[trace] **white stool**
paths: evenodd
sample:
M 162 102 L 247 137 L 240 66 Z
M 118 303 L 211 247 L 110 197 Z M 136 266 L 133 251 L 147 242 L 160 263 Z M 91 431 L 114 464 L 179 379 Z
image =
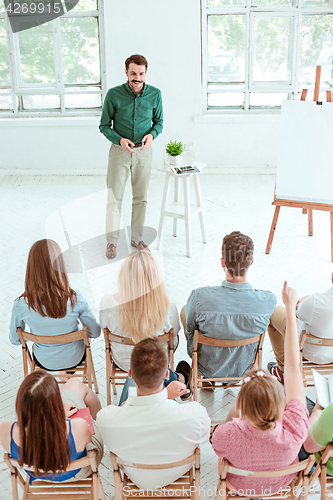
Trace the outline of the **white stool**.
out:
M 166 174 L 159 226 L 158 231 L 158 236 L 156 248 L 159 249 L 162 245 L 162 235 L 165 216 L 173 217 L 173 236 L 177 237 L 177 219 L 181 219 L 185 220 L 186 248 L 187 257 L 191 257 L 191 228 L 190 224 L 191 220 L 195 215 L 199 215 L 203 243 L 207 243 L 205 224 L 203 214 L 203 209 L 201 193 L 199 181 L 199 173 L 193 173 L 177 175 L 170 169 L 167 170 L 163 169 L 158 169 Z M 167 205 L 171 177 L 175 178 L 174 193 L 174 202 Z M 190 187 L 189 182 L 191 176 L 194 184 L 196 200 L 196 205 L 190 205 Z M 181 178 L 183 182 L 184 198 L 184 205 L 178 202 L 179 188 L 179 182 Z M 204 163 L 193 163 L 200 171 L 207 165 Z

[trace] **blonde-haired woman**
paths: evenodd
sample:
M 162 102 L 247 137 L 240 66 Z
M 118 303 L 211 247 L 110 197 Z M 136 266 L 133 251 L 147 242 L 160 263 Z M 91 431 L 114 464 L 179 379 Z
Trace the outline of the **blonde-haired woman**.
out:
M 136 344 L 145 338 L 154 337 L 164 334 L 173 328 L 174 332 L 174 346 L 178 346 L 179 340 L 178 333 L 180 329 L 180 324 L 178 311 L 174 301 L 169 299 L 166 293 L 162 277 L 162 272 L 156 259 L 149 250 L 143 250 L 129 255 L 124 262 L 119 273 L 117 290 L 115 295 L 108 294 L 102 297 L 100 308 L 100 323 L 102 328 L 107 327 L 113 334 L 130 337 Z M 128 371 L 130 367 L 130 358 L 133 347 L 120 344 L 113 344 L 112 349 L 114 362 L 124 371 Z

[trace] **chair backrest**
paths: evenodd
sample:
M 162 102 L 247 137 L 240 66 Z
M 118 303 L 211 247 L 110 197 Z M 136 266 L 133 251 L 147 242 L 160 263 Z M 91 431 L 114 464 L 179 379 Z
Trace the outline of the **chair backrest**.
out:
M 327 446 L 323 452 L 317 465 L 310 478 L 310 487 L 315 486 L 316 484 L 316 480 L 319 476 L 320 489 L 321 495 L 321 500 L 325 500 L 333 496 L 333 476 L 327 474 L 327 463 L 329 459 L 333 459 L 333 442 Z
M 112 349 L 111 344 L 113 342 L 119 344 L 131 346 L 135 346 L 134 341 L 130 337 L 117 335 L 113 333 L 107 327 L 103 329 L 105 341 L 105 345 L 106 349 L 110 351 L 110 355 L 112 353 Z M 163 334 L 157 337 L 161 342 L 169 342 L 169 352 L 170 366 L 173 371 L 174 363 L 174 330 L 170 328 L 170 331 Z
M 83 364 L 70 370 L 75 372 L 75 377 L 82 377 L 83 381 L 87 381 L 89 387 L 92 388 L 92 383 L 94 383 L 96 393 L 98 393 L 98 385 L 92 358 L 90 344 L 90 340 L 87 327 L 83 325 L 83 329 L 78 331 L 72 332 L 65 334 L 50 336 L 42 336 L 23 331 L 21 328 L 17 328 L 17 331 L 22 347 L 24 378 L 29 374 L 29 366 L 31 371 L 34 371 L 36 366 L 28 346 L 27 342 L 30 341 L 34 343 L 37 343 L 49 345 L 62 345 L 84 339 L 86 352 L 86 358 Z M 81 373 L 78 375 L 76 371 Z
M 144 491 L 132 483 L 127 477 L 124 471 L 124 480 L 122 480 L 120 469 L 126 467 L 144 470 L 162 470 L 175 468 L 184 466 L 188 464 L 194 464 L 195 472 L 193 476 L 193 468 L 171 484 L 163 488 L 163 494 L 167 493 L 167 498 L 185 498 L 198 499 L 200 488 L 200 449 L 196 448 L 192 455 L 182 460 L 175 462 L 163 464 L 143 464 L 130 462 L 122 460 L 112 452 L 110 454 L 114 472 L 115 492 L 115 499 L 120 500 L 120 498 L 138 496 L 141 498 L 157 498 L 161 497 L 161 488 L 155 490 L 151 489 Z M 121 487 L 126 485 L 126 489 Z
M 193 386 L 194 400 L 197 401 L 197 396 L 198 382 L 200 385 L 200 380 L 198 380 L 198 351 L 199 345 L 205 345 L 213 347 L 221 347 L 232 348 L 254 344 L 258 344 L 257 347 L 252 366 L 254 368 L 261 369 L 262 365 L 262 350 L 265 332 L 262 333 L 250 338 L 235 340 L 229 340 L 213 338 L 202 334 L 197 330 L 195 330 L 194 334 L 192 358 L 193 378 Z M 222 382 L 235 381 L 240 381 L 242 377 L 234 377 L 217 377 L 205 378 L 206 381 Z M 235 385 L 233 382 L 231 385 Z
M 303 358 L 303 348 L 305 344 L 312 345 L 319 347 L 333 347 L 333 338 L 320 338 L 308 333 L 304 329 L 302 331 L 299 344 L 300 346 L 300 362 L 304 386 L 314 386 L 312 371 L 314 369 L 327 378 L 333 371 L 333 361 L 329 363 L 320 364 L 314 363 Z
M 315 458 L 314 455 L 310 455 L 306 460 L 291 465 L 282 469 L 273 471 L 249 471 L 236 468 L 231 465 L 229 461 L 225 459 L 221 460 L 219 481 L 217 487 L 215 500 L 226 500 L 230 498 L 234 498 L 241 499 L 248 496 L 249 490 L 251 490 L 251 486 L 249 485 L 248 489 L 243 491 L 243 494 L 239 494 L 236 490 L 232 489 L 228 483 L 226 475 L 229 473 L 239 476 L 255 478 L 272 478 L 291 475 L 289 474 L 299 474 L 292 488 L 286 492 L 280 489 L 278 494 L 273 492 L 271 495 L 264 494 L 265 498 L 271 496 L 275 498 L 291 498 L 295 499 L 298 495 L 294 493 L 297 489 L 302 487 L 302 498 L 306 499 L 309 487 L 309 477 L 311 469 L 315 462 Z M 254 495 L 250 494 L 251 498 L 260 498 L 264 495 Z M 302 471 L 302 475 L 298 473 Z
M 62 482 L 50 481 L 35 479 L 30 486 L 29 481 L 30 477 L 24 473 L 28 470 L 34 472 L 33 468 L 25 465 L 21 466 L 18 461 L 14 459 L 6 452 L 4 458 L 10 470 L 13 496 L 13 500 L 19 500 L 17 484 L 24 490 L 22 500 L 31 499 L 41 500 L 50 499 L 55 499 L 96 500 L 100 498 L 106 500 L 105 494 L 98 473 L 95 456 L 95 452 L 89 449 L 87 456 L 71 462 L 65 472 L 76 470 L 90 465 L 92 472 L 88 478 Z

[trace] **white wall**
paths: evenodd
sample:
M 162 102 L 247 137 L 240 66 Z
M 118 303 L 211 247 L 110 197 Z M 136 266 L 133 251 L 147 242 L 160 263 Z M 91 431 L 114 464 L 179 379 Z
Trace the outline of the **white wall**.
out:
M 210 167 L 238 169 L 256 171 L 269 171 L 276 166 L 279 119 L 279 115 L 262 115 L 240 116 L 230 115 L 208 117 L 202 116 L 200 17 L 200 0 L 146 0 L 142 2 L 131 0 L 104 0 L 107 88 L 125 82 L 124 61 L 131 53 L 143 53 L 149 62 L 147 82 L 162 90 L 165 122 L 163 133 L 154 141 L 154 166 L 158 167 L 162 161 L 165 144 L 171 139 L 194 143 L 194 150 L 197 160 L 207 162 Z M 0 118 L 0 169 L 30 169 L 62 172 L 72 170 L 85 173 L 97 169 L 106 169 L 109 143 L 98 131 L 99 119 L 91 118 Z

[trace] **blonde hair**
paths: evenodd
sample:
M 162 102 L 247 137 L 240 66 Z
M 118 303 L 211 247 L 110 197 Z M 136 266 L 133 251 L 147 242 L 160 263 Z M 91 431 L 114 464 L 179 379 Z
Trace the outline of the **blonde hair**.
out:
M 149 250 L 142 250 L 131 254 L 127 257 L 119 272 L 117 294 L 117 299 L 120 304 L 118 310 L 119 322 L 123 333 L 129 335 L 135 343 L 147 338 L 155 337 L 158 329 L 163 327 L 170 303 L 166 293 L 162 278 L 161 270 L 156 259 Z
M 286 402 L 284 391 L 281 384 L 266 370 L 252 370 L 246 372 L 237 400 L 238 406 L 241 412 L 242 417 L 247 417 L 256 428 L 263 431 L 273 429 L 276 421 L 282 417 Z

